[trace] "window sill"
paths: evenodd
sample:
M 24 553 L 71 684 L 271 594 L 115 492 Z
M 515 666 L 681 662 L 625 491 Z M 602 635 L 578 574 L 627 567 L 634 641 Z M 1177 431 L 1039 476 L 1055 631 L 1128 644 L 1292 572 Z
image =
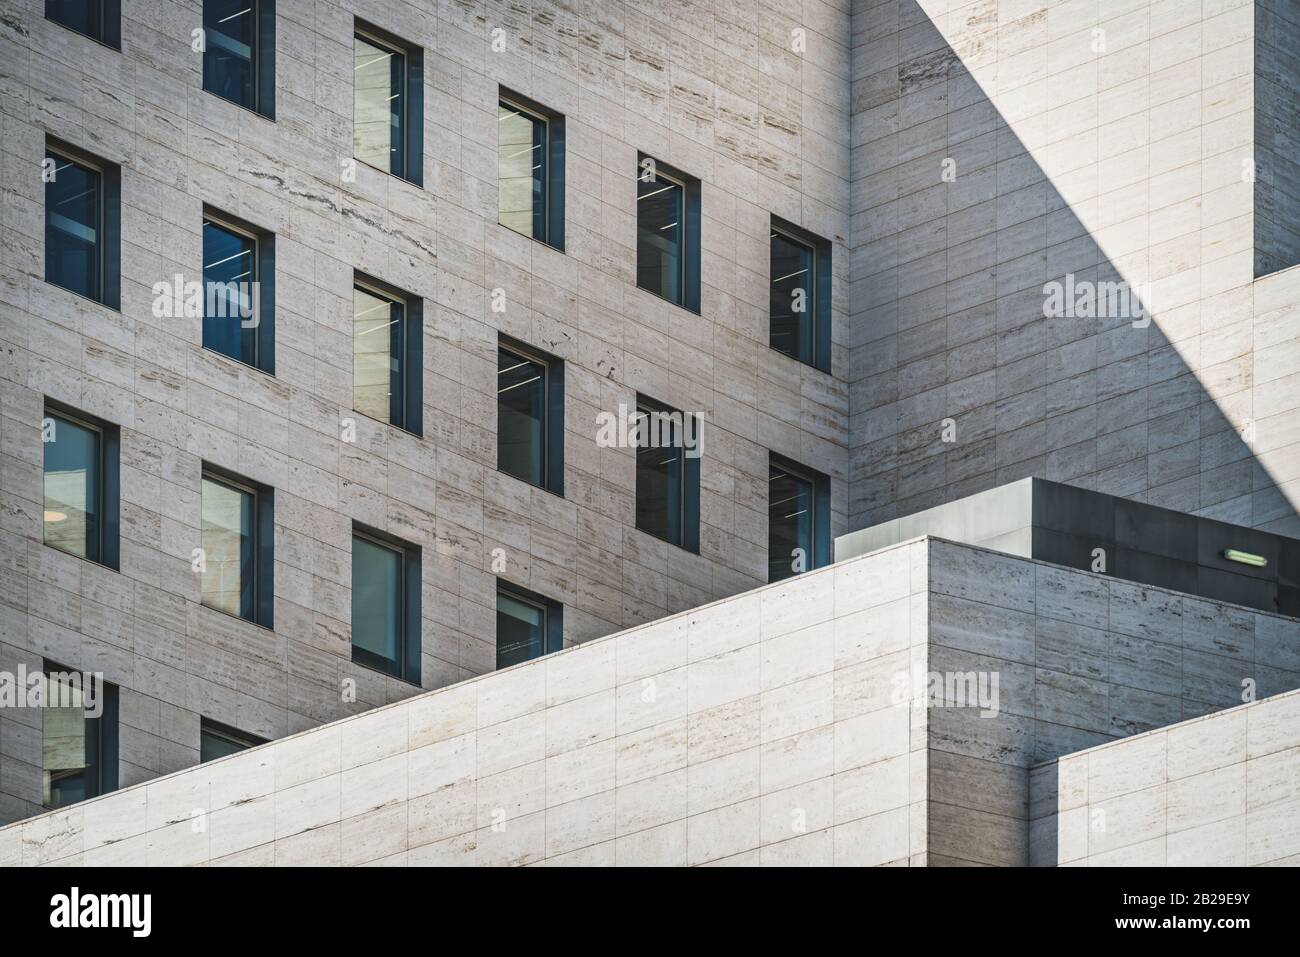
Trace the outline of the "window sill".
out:
M 244 111 L 252 115 L 265 120 L 273 124 L 276 122 L 274 115 L 265 113 L 256 108 L 247 106 L 210 89 L 203 87 L 203 92 Z
M 394 173 L 389 170 L 385 170 L 355 156 L 351 158 L 357 163 L 383 175 L 400 181 L 420 190 L 424 189 L 423 185 L 412 180 L 403 175 Z
M 556 245 L 546 240 L 539 239 L 534 236 L 520 232 L 512 227 L 506 225 L 498 220 L 497 225 L 515 235 L 529 240 L 533 243 L 540 245 L 547 249 L 557 252 L 562 255 L 567 255 L 563 245 Z
M 397 675 L 357 660 L 354 658 L 349 659 L 353 665 L 371 672 L 380 676 L 398 681 L 411 687 L 423 689 L 422 685 L 406 677 Z
M 201 346 L 202 350 L 212 355 L 217 356 L 236 365 L 241 369 L 246 369 L 268 377 L 272 379 L 276 378 L 274 373 L 265 370 L 239 359 L 230 356 L 213 348 L 206 346 Z
M 57 545 L 42 540 L 42 545 L 57 551 L 74 559 L 119 574 L 121 569 L 95 559 L 88 558 L 74 553 Z
M 557 491 L 546 486 L 537 484 L 504 470 L 498 465 L 495 471 L 499 474 L 518 481 L 529 488 L 545 492 L 562 500 L 566 500 L 563 490 Z
M 833 374 L 829 368 L 823 368 L 815 364 L 793 356 L 774 347 L 769 340 L 769 350 L 806 368 L 816 371 L 833 378 Z
M 349 410 L 354 414 L 369 421 L 400 432 L 409 436 L 419 439 L 423 439 L 422 433 L 414 432 L 402 426 L 396 425 L 390 421 L 375 418 L 354 408 Z
M 657 541 L 659 541 L 692 555 L 701 555 L 698 548 L 693 549 L 684 545 L 674 542 L 638 526 L 634 526 L 637 531 Z
M 43 18 L 47 21 L 59 27 L 75 34 L 83 37 L 101 46 L 119 54 L 122 52 L 120 44 L 114 45 L 102 39 L 92 36 L 47 16 Z
M 202 608 L 214 613 L 219 614 L 229 619 L 247 624 L 269 633 L 274 634 L 274 629 L 273 625 L 266 625 L 258 621 L 245 618 L 206 604 L 200 600 L 199 605 Z
M 120 304 L 115 306 L 94 298 L 85 295 L 51 280 L 43 277 L 43 281 L 48 285 L 72 295 L 85 302 L 91 303 L 116 313 L 121 314 Z
M 650 295 L 663 302 L 681 309 L 686 312 L 696 316 L 702 316 L 701 311 L 684 305 L 683 303 L 671 300 L 662 295 L 637 284 L 636 286 L 637 290 L 646 294 Z

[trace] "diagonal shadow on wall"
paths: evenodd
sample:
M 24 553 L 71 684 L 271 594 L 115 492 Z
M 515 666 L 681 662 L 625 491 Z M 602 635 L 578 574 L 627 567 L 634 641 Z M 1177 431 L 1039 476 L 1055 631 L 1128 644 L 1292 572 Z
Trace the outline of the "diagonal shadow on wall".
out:
M 1085 4 L 857 0 L 853 15 L 850 528 L 863 528 L 1032 475 L 1284 534 L 1300 534 L 1300 522 L 1283 483 L 1261 459 L 1253 407 L 1257 341 L 1253 183 L 1239 172 L 1253 154 L 1254 104 L 1202 94 L 1200 65 L 1187 58 L 1187 78 L 1152 67 L 1151 48 L 1111 26 L 1112 46 L 1093 49 L 1099 11 L 1067 23 Z M 942 843 L 984 848 L 984 863 L 1028 862 L 1028 766 L 1078 749 L 1212 710 L 1173 690 L 1163 717 L 1137 687 L 1132 714 L 1118 725 L 1045 738 L 1034 722 L 1040 694 L 1086 695 L 1097 676 L 1064 675 L 1080 687 L 1045 682 L 1031 658 L 1028 701 L 1000 728 L 960 719 L 949 728 L 952 747 L 930 751 L 931 852 Z M 1129 289 L 1141 307 L 1046 315 L 1048 292 L 1056 282 L 1065 290 Z M 1295 444 L 1280 416 L 1266 447 Z M 1300 270 L 1290 270 L 1270 299 L 1294 285 L 1300 302 Z M 1227 659 L 1217 683 L 1234 681 L 1244 666 Z M 1080 637 L 1085 658 L 1089 641 L 1112 642 L 1105 627 Z M 1181 103 L 1179 83 L 1195 80 L 1195 101 Z M 997 793 L 1002 812 L 979 807 L 983 793 Z M 951 621 L 960 633 L 979 633 L 978 622 Z M 1127 28 L 1151 30 L 1154 13 Z M 1251 36 L 1241 50 L 1249 71 Z M 931 630 L 945 625 L 931 608 Z M 1202 31 L 1213 47 L 1216 24 Z
M 1239 524 L 1300 535 L 1297 511 L 1253 453 L 1252 384 L 1254 335 L 1252 184 L 1230 175 L 1251 152 L 1252 112 L 1247 101 L 1226 128 L 1208 103 L 1188 132 L 1168 134 L 1148 78 L 1107 86 L 1125 50 L 1094 54 L 1086 22 L 1064 39 L 1051 41 L 1046 6 L 1012 25 L 999 22 L 996 2 L 977 2 L 934 19 L 914 0 L 856 3 L 854 21 L 851 405 L 851 528 L 861 528 L 1033 474 Z M 1044 317 L 1045 286 L 1069 281 L 1075 290 L 1126 283 L 1153 318 L 1135 325 L 1129 315 Z M 1074 42 L 1080 80 L 1102 90 L 1072 101 L 1071 73 L 1048 74 Z M 1224 137 L 1225 150 L 1204 160 L 1216 134 Z

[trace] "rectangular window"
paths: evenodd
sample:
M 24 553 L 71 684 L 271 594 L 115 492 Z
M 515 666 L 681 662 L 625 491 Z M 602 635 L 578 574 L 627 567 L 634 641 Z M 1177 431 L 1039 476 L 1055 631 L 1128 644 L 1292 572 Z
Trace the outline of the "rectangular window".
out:
M 771 237 L 770 273 L 770 344 L 772 348 L 807 364 L 830 372 L 830 244 L 773 217 Z
M 498 105 L 498 156 L 499 222 L 510 229 L 562 250 L 564 246 L 564 117 L 545 110 L 525 98 L 503 92 Z
M 498 580 L 497 601 L 497 669 L 506 668 L 561 649 L 563 642 L 563 609 L 559 603 L 538 594 Z
M 419 300 L 405 297 L 394 290 L 358 276 L 354 286 L 353 344 L 354 348 L 353 408 L 364 415 L 389 423 L 417 435 L 422 435 L 422 320 Z
M 670 408 L 638 395 L 635 430 L 636 460 L 636 527 L 653 536 L 694 552 L 699 550 L 700 423 L 695 417 Z
M 390 34 L 358 22 L 354 38 L 354 156 L 364 163 L 420 186 L 422 176 L 422 52 L 417 48 L 407 47 Z
M 118 568 L 119 454 L 119 431 L 109 424 L 47 404 L 42 426 L 43 450 L 43 539 L 45 544 L 112 568 Z
M 52 810 L 115 791 L 118 786 L 118 688 L 97 679 L 92 691 L 85 686 L 85 675 L 46 661 L 43 674 L 45 706 L 42 710 L 42 769 L 44 806 Z
M 829 519 L 829 478 L 772 454 L 769 463 L 769 582 L 774 582 L 828 564 L 830 548 Z
M 354 526 L 352 555 L 352 661 L 419 685 L 420 681 L 421 594 L 420 549 L 372 530 Z
M 203 763 L 231 755 L 267 742 L 266 740 L 237 730 L 202 717 L 201 722 L 200 749 L 200 762 Z
M 206 466 L 202 479 L 202 561 L 200 569 L 202 604 L 270 628 L 273 605 L 272 570 L 273 519 L 271 490 Z
M 45 281 L 115 309 L 119 307 L 119 172 L 115 165 L 104 163 L 65 146 L 47 144 L 43 176 L 45 180 Z
M 637 243 L 637 282 L 639 287 L 693 311 L 699 312 L 700 206 L 700 181 L 687 177 L 643 154 L 638 161 Z
M 533 485 L 563 496 L 563 362 L 500 337 L 498 352 L 498 469 Z
M 203 346 L 272 375 L 274 371 L 274 297 L 273 238 L 242 222 L 225 217 L 213 211 L 205 211 L 203 222 L 203 287 L 204 291 Z
M 120 48 L 120 0 L 45 0 L 45 17 L 50 20 L 113 48 Z
M 203 0 L 204 53 L 203 58 L 203 89 L 266 117 L 273 117 L 274 73 L 274 0 Z

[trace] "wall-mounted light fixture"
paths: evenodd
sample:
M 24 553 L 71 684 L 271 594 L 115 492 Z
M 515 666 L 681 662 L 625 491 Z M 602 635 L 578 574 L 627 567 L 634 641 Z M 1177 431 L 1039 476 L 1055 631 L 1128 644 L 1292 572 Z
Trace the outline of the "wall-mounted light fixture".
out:
M 1268 563 L 1266 557 L 1233 549 L 1226 549 L 1222 554 L 1225 559 L 1254 567 L 1264 568 Z

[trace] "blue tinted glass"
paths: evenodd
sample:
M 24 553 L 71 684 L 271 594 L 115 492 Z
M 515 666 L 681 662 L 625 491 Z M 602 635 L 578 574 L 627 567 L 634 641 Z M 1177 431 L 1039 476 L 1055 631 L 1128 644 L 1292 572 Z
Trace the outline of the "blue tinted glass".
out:
M 46 771 L 48 793 L 45 799 L 45 806 L 52 808 L 61 808 L 86 800 L 88 785 L 86 768 L 79 769 L 59 769 Z
M 793 474 L 774 464 L 770 469 L 769 484 L 769 582 L 775 582 L 813 567 L 813 485 L 807 480 Z
M 809 364 L 814 362 L 815 271 L 813 247 L 774 231 L 771 236 L 770 341 L 772 348 Z
M 683 544 L 683 515 L 684 452 L 681 430 L 676 419 L 657 411 L 638 409 L 639 416 L 636 479 L 636 528 L 676 545 Z
M 206 762 L 228 756 L 265 742 L 247 735 L 211 725 L 204 721 L 201 727 L 200 752 L 200 762 Z
M 203 227 L 204 261 L 203 274 L 205 299 L 204 303 L 203 346 L 251 365 L 256 365 L 256 310 L 257 288 L 254 284 L 256 277 L 256 243 L 254 239 L 211 222 L 205 222 Z
M 250 109 L 255 109 L 254 58 L 256 54 L 256 32 L 257 6 L 255 0 L 203 0 L 203 15 L 205 48 L 203 64 L 205 89 Z
M 402 609 L 401 605 L 403 556 L 398 550 L 381 545 L 366 538 L 354 536 L 352 559 L 352 641 L 355 660 L 399 675 L 401 666 Z
M 524 601 L 504 592 L 498 592 L 497 605 L 497 669 L 503 668 L 539 657 L 545 652 L 546 611 L 534 603 Z
M 103 40 L 102 0 L 45 0 L 45 16 L 51 20 L 97 40 Z
M 543 486 L 545 482 L 546 367 L 538 362 L 526 359 L 506 349 L 498 349 L 498 469 L 537 486 Z
M 101 178 L 98 172 L 58 156 L 49 156 L 51 175 L 45 185 L 46 217 L 46 280 L 97 301 L 101 295 Z
M 682 186 L 657 176 L 641 175 L 638 179 L 637 255 L 637 276 L 638 286 L 673 302 L 681 303 L 683 290 L 683 259 L 682 252 L 684 191 Z
M 52 427 L 44 444 L 44 511 L 43 522 L 45 543 L 93 561 L 99 561 L 99 512 L 98 501 L 102 479 L 100 472 L 100 435 L 98 431 L 59 417 L 50 417 Z

